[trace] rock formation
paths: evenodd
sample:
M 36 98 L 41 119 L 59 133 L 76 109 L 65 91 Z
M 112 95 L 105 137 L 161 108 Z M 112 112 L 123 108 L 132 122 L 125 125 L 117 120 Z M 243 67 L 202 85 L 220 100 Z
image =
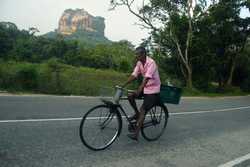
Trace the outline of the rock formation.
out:
M 59 34 L 60 36 L 63 35 L 64 39 L 67 40 L 76 40 L 87 45 L 92 46 L 99 44 L 110 43 L 111 41 L 107 38 L 105 37 L 104 33 L 105 27 L 104 18 L 99 16 L 93 17 L 95 16 L 90 15 L 88 12 L 83 9 L 68 9 L 66 10 L 65 10 L 60 19 L 58 24 L 58 28 L 54 31 L 49 32 L 44 35 L 45 37 L 50 38 L 57 38 Z
M 65 10 L 61 17 L 59 21 L 59 26 L 57 31 L 62 34 L 65 35 L 70 35 L 78 31 L 83 31 L 97 33 L 103 35 L 104 35 L 104 30 L 105 26 L 104 22 L 104 18 L 100 17 L 95 17 L 91 15 L 86 11 L 83 9 L 78 9 L 74 10 L 70 9 L 66 9 L 68 10 Z

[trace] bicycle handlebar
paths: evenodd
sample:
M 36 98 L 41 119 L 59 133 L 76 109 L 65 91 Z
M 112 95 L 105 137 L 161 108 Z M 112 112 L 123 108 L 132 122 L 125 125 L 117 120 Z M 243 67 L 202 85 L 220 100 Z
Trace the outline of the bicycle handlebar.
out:
M 131 92 L 135 92 L 135 90 L 127 89 L 118 85 L 116 85 L 115 88 L 120 89 L 124 91 Z
M 115 88 L 117 89 L 115 94 L 114 97 L 114 101 L 118 104 L 121 98 L 122 99 L 128 99 L 126 98 L 122 98 L 123 92 L 126 91 L 128 93 L 136 92 L 134 90 L 130 90 L 125 88 L 118 85 L 116 85 Z

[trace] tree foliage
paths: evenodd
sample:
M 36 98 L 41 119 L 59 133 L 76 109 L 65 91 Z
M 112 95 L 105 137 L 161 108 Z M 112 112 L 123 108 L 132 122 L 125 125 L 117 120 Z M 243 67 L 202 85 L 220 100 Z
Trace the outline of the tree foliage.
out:
M 193 34 L 193 26 L 195 19 L 199 16 L 206 5 L 206 0 L 177 0 L 179 1 L 173 0 L 168 1 L 162 0 L 150 0 L 148 1 L 142 0 L 142 5 L 137 12 L 133 7 L 135 0 L 111 0 L 112 9 L 114 9 L 118 6 L 126 6 L 131 13 L 138 17 L 144 28 L 152 29 L 153 43 L 157 43 L 161 47 L 165 47 L 164 45 L 167 41 L 171 47 L 169 51 L 174 53 L 173 55 L 177 56 L 176 60 L 178 60 L 180 65 L 182 75 L 185 81 L 186 86 L 192 89 L 193 85 L 193 73 L 192 64 L 190 60 L 192 55 L 189 54 L 192 42 Z M 163 36 L 168 38 L 162 38 Z M 162 40 L 168 40 L 165 42 Z
M 1 22 L 0 25 L 0 59 L 8 60 L 23 61 L 35 63 L 39 63 L 50 60 L 51 58 L 55 58 L 59 60 L 63 63 L 72 65 L 77 66 L 84 66 L 96 68 L 109 69 L 114 69 L 120 71 L 128 72 L 132 68 L 133 56 L 133 45 L 128 41 L 123 40 L 123 41 L 109 43 L 107 44 L 98 44 L 94 46 L 90 46 L 86 43 L 81 42 L 76 40 L 65 40 L 64 36 L 58 35 L 54 38 L 47 38 L 44 36 L 35 36 L 35 33 L 39 31 L 35 28 L 29 28 L 29 30 L 19 30 L 15 24 L 7 22 Z
M 208 89 L 211 82 L 218 82 L 221 90 L 227 87 L 233 86 L 236 82 L 233 80 L 246 80 L 245 74 L 238 78 L 236 72 L 240 71 L 244 72 L 247 71 L 242 61 L 247 61 L 250 52 L 246 50 L 246 44 L 249 37 L 250 21 L 250 17 L 244 18 L 240 18 L 240 12 L 243 7 L 249 8 L 249 0 L 216 0 L 212 1 L 200 0 L 171 0 L 167 1 L 163 0 L 152 0 L 146 1 L 142 0 L 142 4 L 137 11 L 135 5 L 136 0 L 111 0 L 111 5 L 112 9 L 118 9 L 119 6 L 126 6 L 130 12 L 139 18 L 138 24 L 151 30 L 151 36 L 144 44 L 152 45 L 149 47 L 155 52 L 154 55 L 160 64 L 161 68 L 172 78 L 177 78 L 191 89 L 194 81 L 194 87 L 201 89 Z

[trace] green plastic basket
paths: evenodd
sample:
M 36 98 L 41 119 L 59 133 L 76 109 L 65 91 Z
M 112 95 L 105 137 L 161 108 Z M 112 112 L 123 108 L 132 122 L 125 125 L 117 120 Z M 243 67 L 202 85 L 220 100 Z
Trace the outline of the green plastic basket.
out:
M 165 85 L 161 85 L 160 95 L 161 101 L 161 102 L 166 103 L 175 104 L 179 104 L 181 96 L 182 90 L 182 89 L 177 87 Z

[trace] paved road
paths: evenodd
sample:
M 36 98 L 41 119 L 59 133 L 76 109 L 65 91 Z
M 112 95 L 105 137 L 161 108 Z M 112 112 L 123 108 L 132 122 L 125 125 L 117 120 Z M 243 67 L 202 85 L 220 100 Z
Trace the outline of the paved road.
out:
M 78 131 L 80 120 L 47 121 L 27 122 L 3 122 L 3 120 L 18 120 L 41 119 L 68 118 L 79 118 L 90 108 L 99 103 L 98 99 L 89 98 L 69 97 L 41 96 L 0 96 L 0 167 L 92 167 L 130 167 L 134 166 L 141 167 L 206 167 L 217 166 L 250 153 L 250 97 L 218 98 L 205 98 L 183 99 L 180 105 L 167 105 L 171 114 L 167 128 L 164 134 L 158 141 L 152 142 L 147 142 L 142 137 L 138 143 L 130 140 L 126 137 L 127 131 L 124 123 L 122 134 L 109 149 L 99 152 L 94 152 L 89 150 L 83 146 L 79 138 Z M 242 165 L 246 166 L 250 164 L 250 161 L 245 161 Z M 124 102 L 125 109 L 131 110 L 128 105 Z

